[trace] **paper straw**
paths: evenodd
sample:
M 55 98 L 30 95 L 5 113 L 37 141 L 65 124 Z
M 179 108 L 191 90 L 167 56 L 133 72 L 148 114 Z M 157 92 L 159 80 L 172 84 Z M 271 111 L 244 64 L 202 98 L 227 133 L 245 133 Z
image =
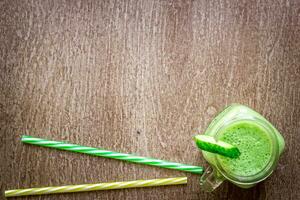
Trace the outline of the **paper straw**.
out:
M 165 178 L 161 179 L 143 180 L 139 180 L 123 182 L 100 183 L 93 184 L 71 185 L 63 186 L 47 187 L 37 188 L 21 189 L 9 190 L 5 191 L 5 197 L 23 196 L 32 195 L 52 194 L 59 193 L 68 193 L 81 192 L 101 190 L 105 190 L 120 189 L 126 188 L 149 187 L 158 186 L 173 185 L 186 184 L 187 182 L 187 177 L 179 177 L 175 178 Z
M 92 155 L 102 157 L 116 159 L 136 163 L 147 165 L 155 166 L 163 168 L 178 170 L 192 173 L 197 174 L 203 174 L 203 168 L 198 166 L 194 166 L 173 162 L 144 157 L 128 154 L 115 152 L 102 149 L 78 145 L 74 144 L 70 144 L 62 142 L 54 141 L 47 140 L 30 136 L 23 135 L 21 139 L 22 142 L 40 146 L 53 148 L 63 150 Z

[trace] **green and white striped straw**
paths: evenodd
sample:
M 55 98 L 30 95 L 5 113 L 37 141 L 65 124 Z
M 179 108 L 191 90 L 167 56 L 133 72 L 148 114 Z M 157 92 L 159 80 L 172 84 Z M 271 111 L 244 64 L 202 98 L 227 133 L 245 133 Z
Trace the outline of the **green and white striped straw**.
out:
M 92 147 L 82 146 L 74 144 L 70 144 L 62 142 L 46 140 L 46 139 L 37 138 L 30 136 L 23 135 L 21 139 L 22 143 L 27 143 L 39 146 L 48 147 L 63 150 L 74 152 L 81 153 L 102 157 L 116 159 L 136 163 L 147 165 L 155 166 L 163 168 L 178 170 L 192 173 L 197 174 L 203 174 L 203 167 L 189 165 L 173 162 L 166 161 L 157 159 L 144 157 L 128 154 L 110 151 L 102 149 Z
M 149 187 L 158 186 L 173 185 L 186 184 L 187 182 L 187 177 L 178 177 L 176 178 L 153 179 L 151 180 L 139 180 L 123 182 L 101 183 L 92 184 L 74 185 L 63 186 L 49 187 L 37 188 L 21 189 L 9 190 L 5 191 L 5 197 L 25 196 L 30 195 L 54 194 L 59 193 L 66 193 L 83 192 L 100 190 L 104 190 L 121 189 L 126 188 Z

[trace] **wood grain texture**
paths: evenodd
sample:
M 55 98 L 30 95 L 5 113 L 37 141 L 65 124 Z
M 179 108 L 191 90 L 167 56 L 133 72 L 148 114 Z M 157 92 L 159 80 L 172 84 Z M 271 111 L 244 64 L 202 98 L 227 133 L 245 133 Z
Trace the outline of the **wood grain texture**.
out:
M 156 188 L 134 189 L 20 198 L 19 199 L 197 199 L 300 199 L 300 147 L 300 4 L 299 0 L 257 1 L 248 0 L 208 1 L 204 0 L 146 1 L 77 1 L 49 1 L 45 0 L 29 1 L 0 1 L 0 150 L 0 184 L 1 190 L 41 186 L 73 184 L 180 176 L 188 175 L 189 185 Z M 192 164 L 207 166 L 206 162 L 195 147 L 191 138 L 197 132 L 203 132 L 215 115 L 228 105 L 235 102 L 245 104 L 260 112 L 282 132 L 287 145 L 278 167 L 272 176 L 262 183 L 248 190 L 240 189 L 228 183 L 223 184 L 216 192 L 209 194 L 200 191 L 198 176 L 170 170 L 126 163 L 119 161 L 82 155 L 20 144 L 20 135 L 25 134 L 57 140 L 66 140 L 74 143 Z

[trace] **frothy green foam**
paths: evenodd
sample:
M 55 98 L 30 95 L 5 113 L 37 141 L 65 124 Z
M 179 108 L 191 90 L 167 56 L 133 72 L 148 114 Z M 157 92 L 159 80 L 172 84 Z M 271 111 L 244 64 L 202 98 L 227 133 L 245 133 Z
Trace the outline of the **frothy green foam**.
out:
M 221 165 L 224 170 L 228 173 L 233 174 L 237 176 L 249 176 L 254 175 L 263 170 L 268 163 L 271 157 L 272 149 L 272 144 L 271 139 L 268 133 L 262 128 L 256 124 L 252 123 L 248 121 L 243 121 L 239 122 L 235 122 L 220 132 L 218 139 L 225 142 L 229 143 L 235 146 L 240 150 L 241 154 L 238 158 L 234 159 L 222 156 L 218 156 Z

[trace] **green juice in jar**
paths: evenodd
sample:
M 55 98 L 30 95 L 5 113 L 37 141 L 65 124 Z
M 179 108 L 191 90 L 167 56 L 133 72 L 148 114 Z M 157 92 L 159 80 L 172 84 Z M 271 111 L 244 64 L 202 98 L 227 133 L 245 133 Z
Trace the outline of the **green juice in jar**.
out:
M 225 180 L 229 181 L 238 186 L 244 188 L 248 188 L 253 186 L 257 183 L 262 181 L 272 174 L 277 165 L 280 156 L 283 151 L 285 145 L 283 137 L 273 125 L 260 114 L 244 105 L 237 104 L 233 104 L 220 113 L 211 123 L 204 134 L 210 136 L 214 137 L 216 141 L 221 141 L 226 142 L 235 146 L 238 148 L 241 154 L 238 158 L 230 158 L 220 155 L 212 153 L 206 151 L 202 151 L 204 157 L 210 165 L 199 180 L 203 190 L 208 191 L 212 191 L 220 185 Z
M 266 131 L 261 128 L 255 124 L 250 122 L 244 121 L 240 121 L 232 124 L 223 130 L 219 134 L 218 139 L 233 145 L 237 147 L 241 153 L 241 154 L 238 158 L 234 159 L 222 156 L 219 157 L 220 164 L 224 170 L 228 173 L 234 174 L 237 176 L 251 176 L 258 173 L 266 167 L 268 163 L 271 158 L 272 150 L 272 144 L 271 139 Z

